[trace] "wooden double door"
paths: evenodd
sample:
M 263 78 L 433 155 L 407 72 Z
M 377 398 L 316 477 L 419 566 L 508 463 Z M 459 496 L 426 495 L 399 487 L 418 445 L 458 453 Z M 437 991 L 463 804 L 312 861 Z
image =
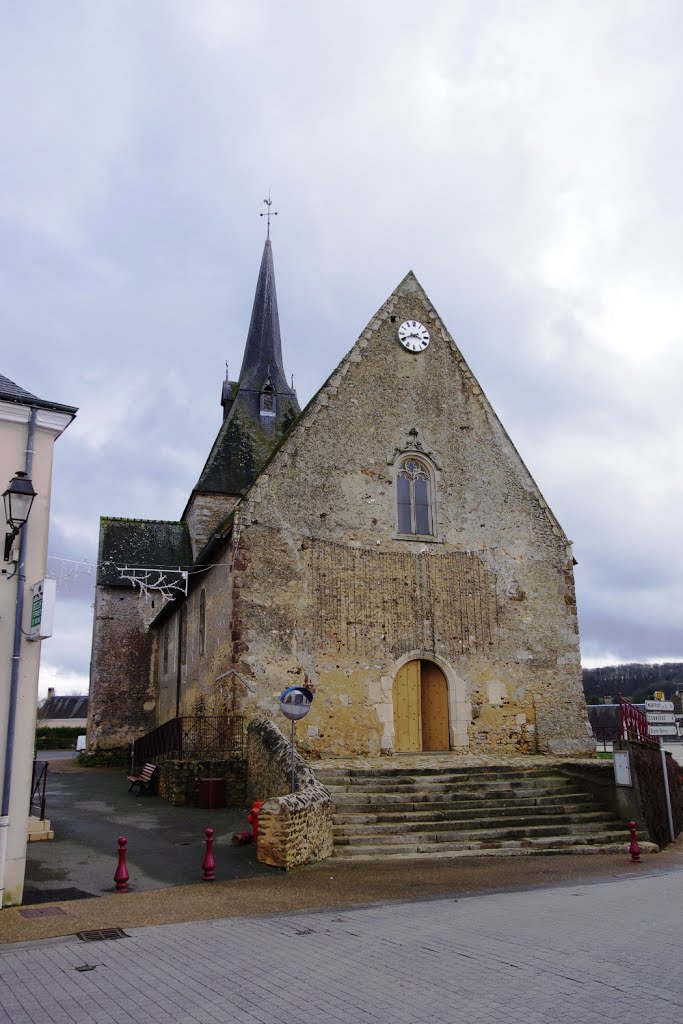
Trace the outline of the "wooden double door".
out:
M 423 660 L 415 660 L 404 665 L 395 676 L 393 689 L 394 725 L 395 734 L 394 749 L 398 752 L 431 751 L 449 751 L 448 687 L 445 676 L 436 664 Z

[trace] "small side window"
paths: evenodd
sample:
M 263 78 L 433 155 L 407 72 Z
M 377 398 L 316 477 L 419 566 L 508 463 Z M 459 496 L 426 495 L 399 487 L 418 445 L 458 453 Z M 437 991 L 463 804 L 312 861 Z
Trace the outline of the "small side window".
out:
M 205 648 L 205 636 L 206 614 L 206 596 L 205 591 L 203 588 L 200 595 L 199 610 L 199 654 L 204 656 Z
M 169 650 L 169 630 L 168 621 L 164 624 L 163 631 L 163 639 L 162 643 L 163 647 L 163 673 L 167 674 L 168 670 Z
M 179 638 L 180 654 L 180 664 L 185 665 L 187 661 L 187 607 L 184 603 L 180 611 L 180 617 L 179 628 L 180 634 Z

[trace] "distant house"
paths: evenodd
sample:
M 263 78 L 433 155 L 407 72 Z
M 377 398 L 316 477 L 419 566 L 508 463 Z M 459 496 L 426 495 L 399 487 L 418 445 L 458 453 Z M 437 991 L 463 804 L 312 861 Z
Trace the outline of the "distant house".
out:
M 69 727 L 85 729 L 87 723 L 88 703 L 88 697 L 83 695 L 69 696 L 56 696 L 53 688 L 49 688 L 47 697 L 40 705 L 38 711 L 38 727 L 43 728 L 50 728 Z

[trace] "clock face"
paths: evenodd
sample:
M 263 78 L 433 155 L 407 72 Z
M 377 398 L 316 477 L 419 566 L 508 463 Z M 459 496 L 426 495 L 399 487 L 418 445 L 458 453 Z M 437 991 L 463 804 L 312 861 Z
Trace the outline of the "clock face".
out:
M 398 327 L 398 339 L 401 345 L 407 350 L 413 352 L 421 352 L 428 346 L 430 339 L 429 332 L 426 327 L 416 320 L 407 320 Z

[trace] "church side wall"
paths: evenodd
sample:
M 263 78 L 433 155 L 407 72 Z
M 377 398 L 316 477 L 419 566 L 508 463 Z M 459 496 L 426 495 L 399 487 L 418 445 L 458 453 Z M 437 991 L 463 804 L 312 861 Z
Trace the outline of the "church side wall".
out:
M 95 599 L 88 727 L 88 748 L 98 750 L 128 746 L 133 738 L 144 735 L 156 726 L 156 686 L 153 670 L 155 637 L 146 627 L 153 610 L 149 600 L 142 598 L 139 591 L 123 587 L 97 585 Z
M 177 606 L 158 629 L 157 668 L 159 691 L 157 716 L 160 724 L 176 716 L 177 710 L 180 715 L 215 714 L 233 711 L 239 706 L 240 682 L 235 677 L 232 660 L 232 597 L 231 546 L 227 541 L 221 552 L 215 556 L 213 568 L 201 573 L 184 603 Z M 202 602 L 204 607 L 203 651 L 201 636 L 201 612 Z M 186 615 L 186 626 L 180 644 L 181 618 Z M 177 669 L 180 649 L 180 674 Z M 180 681 L 179 699 L 177 703 L 179 677 Z M 163 652 L 167 643 L 167 656 Z

